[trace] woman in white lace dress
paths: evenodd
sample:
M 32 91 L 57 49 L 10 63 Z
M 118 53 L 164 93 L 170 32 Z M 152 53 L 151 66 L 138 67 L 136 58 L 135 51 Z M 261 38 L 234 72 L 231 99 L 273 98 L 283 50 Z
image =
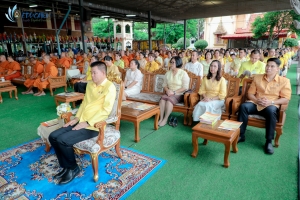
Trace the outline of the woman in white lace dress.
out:
M 126 97 L 138 94 L 140 93 L 142 84 L 143 76 L 140 70 L 139 69 L 139 63 L 136 59 L 132 59 L 130 63 L 130 69 L 127 70 L 124 82 L 125 89 L 123 95 L 123 100 L 126 100 Z
M 193 113 L 193 121 L 199 121 L 199 117 L 206 112 L 209 112 L 215 114 L 222 114 L 222 108 L 224 105 L 224 100 L 226 96 L 227 92 L 226 82 L 224 76 L 223 78 L 221 74 L 222 72 L 222 66 L 219 60 L 213 60 L 210 65 L 209 70 L 209 72 L 206 77 L 203 78 L 200 89 L 199 88 L 200 101 L 195 107 Z

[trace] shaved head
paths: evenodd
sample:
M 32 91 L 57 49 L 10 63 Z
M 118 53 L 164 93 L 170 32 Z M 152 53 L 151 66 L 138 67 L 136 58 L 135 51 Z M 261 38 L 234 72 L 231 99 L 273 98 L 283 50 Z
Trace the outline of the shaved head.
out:
M 0 61 L 2 62 L 6 61 L 6 57 L 3 55 L 0 56 Z

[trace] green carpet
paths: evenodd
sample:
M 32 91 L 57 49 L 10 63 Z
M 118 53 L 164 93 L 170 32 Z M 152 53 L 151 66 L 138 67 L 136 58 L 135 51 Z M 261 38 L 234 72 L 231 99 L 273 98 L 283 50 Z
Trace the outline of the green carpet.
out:
M 121 121 L 121 146 L 130 147 L 148 154 L 159 157 L 167 161 L 164 167 L 160 170 L 127 199 L 145 199 L 149 200 L 166 199 L 243 199 L 297 199 L 297 191 L 298 171 L 297 166 L 298 146 L 297 111 L 298 97 L 296 93 L 296 65 L 293 65 L 287 74 L 291 81 L 293 90 L 292 97 L 287 112 L 287 118 L 284 128 L 284 132 L 280 139 L 280 147 L 275 149 L 274 155 L 265 155 L 263 151 L 264 140 L 264 129 L 248 127 L 246 133 L 247 141 L 238 145 L 239 152 L 230 154 L 230 167 L 226 169 L 223 166 L 224 144 L 209 142 L 207 146 L 200 145 L 203 139 L 199 139 L 199 152 L 197 158 L 192 158 L 191 127 L 182 125 L 183 119 L 182 113 L 172 113 L 179 118 L 179 125 L 175 128 L 168 126 L 163 127 L 155 132 L 153 128 L 153 118 L 142 122 L 140 126 L 140 134 L 141 140 L 138 144 L 134 142 L 134 128 L 132 123 Z M 3 94 L 4 103 L 0 105 L 0 116 L 1 120 L 0 131 L 1 136 L 0 145 L 0 151 L 8 148 L 37 138 L 36 129 L 42 121 L 57 118 L 54 100 L 47 90 L 47 96 L 37 97 L 19 94 L 19 100 L 9 99 L 8 94 Z M 25 90 L 23 86 L 18 87 L 19 93 Z M 60 93 L 61 89 L 54 93 Z

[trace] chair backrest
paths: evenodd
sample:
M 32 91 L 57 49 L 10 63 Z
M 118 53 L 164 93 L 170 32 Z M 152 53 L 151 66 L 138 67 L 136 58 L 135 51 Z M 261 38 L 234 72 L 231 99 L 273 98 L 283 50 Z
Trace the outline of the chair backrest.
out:
M 143 74 L 143 80 L 142 91 L 140 92 L 146 93 L 163 94 L 163 86 L 162 88 L 163 80 L 164 76 L 167 71 L 161 68 L 160 69 L 153 72 L 148 72 L 144 70 L 140 70 Z
M 228 97 L 232 97 L 236 95 L 238 95 L 239 89 L 240 79 L 238 78 L 234 78 L 232 77 L 228 79 L 227 88 L 227 94 L 226 98 Z
M 187 70 L 185 70 L 187 73 L 190 79 L 189 87 L 189 91 L 191 92 L 195 92 L 198 93 L 202 81 L 200 76 L 198 76 L 195 74 Z
M 248 93 L 248 89 L 249 89 L 251 84 L 253 80 L 252 78 L 246 78 L 243 80 L 242 93 L 242 103 L 246 101 L 248 99 L 247 95 Z
M 124 82 L 126 75 L 126 69 L 124 69 L 118 66 L 119 72 L 121 73 L 121 77 Z
M 111 72 L 107 74 L 107 79 L 112 82 L 113 82 L 116 88 L 116 98 L 115 98 L 113 107 L 111 112 L 108 117 L 108 119 L 115 119 L 115 121 L 116 121 L 120 120 L 121 114 L 121 108 L 123 93 L 123 82 L 120 77 L 119 74 L 115 74 L 114 72 Z

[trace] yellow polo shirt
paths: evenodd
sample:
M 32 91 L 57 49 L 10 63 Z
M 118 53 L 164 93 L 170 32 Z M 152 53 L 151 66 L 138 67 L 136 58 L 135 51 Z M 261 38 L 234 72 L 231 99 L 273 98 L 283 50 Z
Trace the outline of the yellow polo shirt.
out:
M 204 77 L 202 81 L 201 86 L 198 93 L 201 95 L 205 94 L 207 96 L 205 97 L 212 98 L 218 96 L 218 97 L 220 100 L 224 100 L 227 94 L 227 90 L 226 81 L 224 77 L 220 77 L 222 78 L 218 81 L 216 80 L 212 82 L 211 79 L 207 79 L 207 77 Z
M 242 63 L 240 68 L 239 70 L 238 77 L 243 74 L 246 70 L 250 71 L 252 75 L 255 74 L 264 74 L 265 72 L 265 63 L 264 63 L 260 61 L 258 61 L 253 64 L 252 63 L 251 61 L 247 61 Z M 247 78 L 247 76 L 246 76 L 241 80 L 240 85 L 241 86 L 242 86 L 244 78 Z
M 114 104 L 114 100 L 116 97 L 116 89 L 113 83 L 105 79 L 101 84 L 97 86 L 94 82 L 90 81 L 88 83 L 86 89 L 86 93 L 83 101 L 76 115 L 79 119 L 79 122 L 85 122 L 87 121 L 89 125 L 86 129 L 98 131 L 98 129 L 94 128 L 94 124 L 100 121 L 106 120 L 111 112 Z
M 120 60 L 114 62 L 114 65 L 120 67 L 120 68 L 124 69 L 124 61 L 120 59 Z
M 159 67 L 157 63 L 158 62 L 153 61 L 151 62 L 147 62 L 145 69 L 146 71 L 153 72 L 159 69 Z
M 256 98 L 260 98 L 265 97 L 269 100 L 276 100 L 281 98 L 285 98 L 289 100 L 290 100 L 291 96 L 291 87 L 290 80 L 284 77 L 281 77 L 277 75 L 275 77 L 272 81 L 268 82 L 266 75 L 267 74 L 260 74 L 262 75 L 258 75 L 254 76 L 253 82 L 252 82 L 250 87 L 248 90 L 248 94 L 254 94 Z M 264 109 L 265 107 L 258 105 L 257 106 L 257 110 L 259 111 Z M 278 107 L 280 106 L 276 105 L 274 106 Z

